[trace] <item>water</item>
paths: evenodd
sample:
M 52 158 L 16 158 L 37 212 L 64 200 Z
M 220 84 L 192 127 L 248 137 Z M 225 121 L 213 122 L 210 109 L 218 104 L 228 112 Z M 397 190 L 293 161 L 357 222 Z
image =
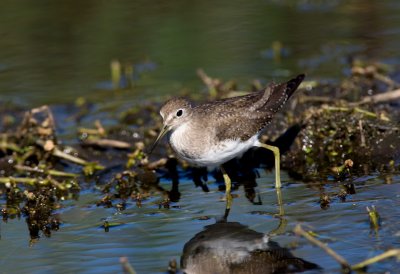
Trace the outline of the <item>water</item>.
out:
M 161 100 L 169 94 L 178 94 L 185 90 L 198 92 L 204 87 L 196 75 L 196 68 L 202 68 L 212 76 L 227 79 L 236 79 L 243 89 L 254 79 L 279 81 L 300 72 L 306 72 L 309 78 L 326 81 L 338 81 L 348 74 L 348 64 L 350 57 L 374 59 L 399 66 L 400 27 L 400 4 L 396 1 L 270 1 L 203 1 L 199 2 L 99 1 L 74 2 L 68 1 L 4 1 L 0 11 L 0 92 L 2 100 L 16 102 L 31 107 L 43 104 L 62 104 L 73 102 L 77 96 L 83 96 L 94 102 L 112 102 L 114 108 L 137 104 L 141 100 Z M 50 238 L 42 237 L 35 245 L 29 246 L 29 233 L 24 219 L 14 219 L 0 225 L 0 273 L 121 273 L 120 256 L 127 256 L 138 273 L 162 273 L 166 271 L 169 259 L 179 259 L 185 243 L 206 226 L 212 224 L 223 215 L 225 204 L 219 200 L 224 196 L 210 178 L 210 193 L 204 193 L 191 182 L 183 180 L 180 185 L 181 199 L 170 209 L 159 209 L 153 198 L 138 209 L 133 201 L 128 201 L 127 209 L 121 212 L 94 206 L 102 194 L 93 190 L 83 191 L 77 201 L 66 201 L 63 208 L 57 211 L 63 224 Z M 399 176 L 393 176 L 391 185 L 378 174 L 356 184 L 356 194 L 348 196 L 346 201 L 334 200 L 326 211 L 320 208 L 318 189 L 293 180 L 283 173 L 283 190 L 285 217 L 288 223 L 284 234 L 272 238 L 283 247 L 297 247 L 291 250 L 294 255 L 321 265 L 326 273 L 340 272 L 338 264 L 323 252 L 291 232 L 297 223 L 316 232 L 322 240 L 353 264 L 392 248 L 399 248 L 400 199 Z M 277 227 L 279 220 L 267 214 L 252 214 L 256 211 L 277 213 L 273 173 L 261 173 L 257 188 L 264 205 L 253 205 L 246 199 L 242 188 L 235 192 L 240 195 L 234 201 L 229 221 L 244 224 L 254 231 L 268 233 Z M 138 75 L 134 88 L 118 93 L 111 92 L 109 65 L 114 58 L 124 63 L 152 64 Z M 370 228 L 366 206 L 376 205 L 382 219 L 381 229 L 376 233 Z M 65 127 L 60 135 L 68 142 L 74 142 L 75 126 L 58 110 L 57 117 Z M 392 259 L 372 266 L 368 271 L 376 273 L 399 270 L 400 264 Z M 284 46 L 280 60 L 272 58 L 271 45 L 277 40 Z M 105 220 L 122 223 L 106 233 L 101 226 Z M 327 193 L 337 193 L 341 186 L 334 183 L 324 186 Z M 101 105 L 93 119 L 102 117 Z M 163 186 L 169 190 L 171 182 L 163 181 Z M 203 216 L 209 216 L 209 220 L 198 220 Z
M 195 189 L 191 182 L 181 182 L 182 199 L 174 205 L 180 207 L 171 209 L 158 209 L 157 205 L 146 203 L 143 208 L 137 208 L 134 202 L 129 202 L 126 210 L 120 213 L 113 209 L 98 208 L 92 204 L 99 198 L 91 193 L 84 193 L 77 202 L 58 211 L 64 223 L 60 230 L 53 233 L 51 238 L 43 238 L 30 248 L 25 220 L 13 220 L 1 225 L 1 247 L 0 252 L 2 273 L 115 273 L 120 272 L 119 257 L 127 255 L 138 273 L 163 273 L 166 269 L 169 260 L 175 258 L 179 261 L 184 244 L 207 225 L 212 224 L 223 215 L 225 204 L 219 200 L 223 194 L 211 183 L 211 193 L 203 193 L 199 188 Z M 286 234 L 272 238 L 284 247 L 297 243 L 297 248 L 292 251 L 294 255 L 323 266 L 326 273 L 338 272 L 340 268 L 336 262 L 319 249 L 290 233 L 296 224 L 301 223 L 306 228 L 316 232 L 323 241 L 329 242 L 329 246 L 354 264 L 383 251 L 400 245 L 398 233 L 400 197 L 399 184 L 386 185 L 378 178 L 373 178 L 367 184 L 355 186 L 357 193 L 348 198 L 345 202 L 333 202 L 329 210 L 322 210 L 318 204 L 319 192 L 284 177 L 285 185 L 283 191 L 287 223 Z M 275 192 L 271 187 L 273 180 L 271 173 L 258 180 L 263 205 L 252 205 L 245 199 L 242 189 L 236 192 L 240 195 L 235 201 L 228 221 L 241 223 L 258 232 L 267 233 L 278 227 L 279 220 L 269 215 L 252 214 L 253 211 L 263 211 L 273 214 L 277 212 Z M 373 204 L 377 207 L 382 217 L 382 228 L 376 235 L 370 228 L 365 207 Z M 393 258 L 370 268 L 372 273 L 393 269 L 400 266 Z M 111 222 L 122 222 L 120 226 L 112 227 L 107 234 L 100 226 L 104 217 Z M 337 191 L 338 186 L 330 186 L 331 191 Z M 207 220 L 198 220 L 205 215 L 211 218 Z M 163 185 L 168 188 L 166 181 Z
M 255 78 L 267 81 L 284 79 L 305 71 L 311 79 L 336 80 L 344 76 L 349 56 L 366 57 L 398 64 L 399 56 L 398 47 L 400 39 L 398 12 L 400 8 L 397 1 L 271 1 L 204 1 L 197 3 L 177 0 L 173 3 L 140 1 L 106 1 L 100 2 L 40 1 L 33 4 L 29 1 L 8 1 L 2 4 L 0 15 L 0 90 L 3 100 L 18 100 L 29 105 L 71 102 L 78 96 L 104 100 L 110 94 L 98 92 L 110 78 L 109 65 L 111 60 L 118 59 L 123 63 L 142 63 L 151 60 L 158 67 L 153 71 L 144 73 L 137 82 L 137 87 L 126 97 L 133 103 L 138 98 L 153 98 L 165 94 L 177 94 L 184 88 L 201 89 L 202 85 L 195 74 L 196 69 L 201 68 L 213 76 L 225 79 L 237 79 L 244 88 L 248 88 L 248 83 Z M 283 47 L 283 55 L 280 61 L 269 58 L 273 41 L 279 41 Z

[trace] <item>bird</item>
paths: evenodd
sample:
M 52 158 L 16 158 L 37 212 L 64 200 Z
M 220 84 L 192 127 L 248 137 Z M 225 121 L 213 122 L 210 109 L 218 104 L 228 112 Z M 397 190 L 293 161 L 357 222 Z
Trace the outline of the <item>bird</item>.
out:
M 222 164 L 234 158 L 239 157 L 252 147 L 260 147 L 273 151 L 275 163 L 275 189 L 281 189 L 280 168 L 280 153 L 278 147 L 260 142 L 259 138 L 261 133 L 265 128 L 273 120 L 274 116 L 285 104 L 297 89 L 306 76 L 300 73 L 298 76 L 284 83 L 277 84 L 273 83 L 261 90 L 244 95 L 207 102 L 195 106 L 187 98 L 177 97 L 169 100 L 160 108 L 160 114 L 163 120 L 163 126 L 150 150 L 150 154 L 162 138 L 170 132 L 169 142 L 178 157 L 192 165 L 213 168 L 220 167 L 224 179 L 227 202 L 226 209 L 230 208 L 232 199 L 231 192 L 231 181 Z

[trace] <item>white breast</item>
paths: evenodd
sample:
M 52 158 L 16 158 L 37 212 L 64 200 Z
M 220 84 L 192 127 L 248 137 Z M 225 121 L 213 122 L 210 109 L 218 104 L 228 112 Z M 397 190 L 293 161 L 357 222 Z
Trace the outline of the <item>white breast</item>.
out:
M 209 150 L 202 154 L 196 161 L 199 165 L 214 167 L 218 166 L 234 158 L 242 156 L 244 153 L 252 147 L 258 145 L 258 136 L 254 136 L 247 141 L 235 140 L 227 140 L 221 143 L 215 145 L 209 148 Z
M 170 141 L 172 147 L 178 155 L 181 158 L 192 164 L 199 166 L 216 167 L 234 158 L 242 155 L 250 148 L 259 144 L 258 137 L 257 135 L 245 141 L 238 140 L 226 140 L 222 142 L 216 143 L 213 134 L 196 131 L 198 135 L 193 135 L 193 131 L 188 129 L 187 124 L 183 124 L 171 134 Z

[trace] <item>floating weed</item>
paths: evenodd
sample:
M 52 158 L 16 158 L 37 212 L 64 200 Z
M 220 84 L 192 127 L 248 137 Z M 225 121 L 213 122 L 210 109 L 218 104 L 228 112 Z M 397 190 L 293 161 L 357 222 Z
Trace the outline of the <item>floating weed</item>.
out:
M 381 223 L 380 215 L 379 215 L 378 211 L 377 211 L 375 206 L 371 206 L 371 208 L 370 209 L 367 205 L 366 209 L 368 213 L 369 217 L 370 225 L 371 229 L 372 229 L 377 233 L 380 227 Z
M 83 172 L 85 176 L 91 176 L 97 171 L 104 169 L 104 166 L 97 164 L 99 163 L 93 162 L 88 162 L 84 165 Z

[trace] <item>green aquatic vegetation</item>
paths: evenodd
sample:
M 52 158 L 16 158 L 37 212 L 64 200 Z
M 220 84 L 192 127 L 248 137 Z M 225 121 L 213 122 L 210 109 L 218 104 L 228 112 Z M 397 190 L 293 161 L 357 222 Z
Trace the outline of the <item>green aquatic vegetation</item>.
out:
M 83 168 L 83 172 L 85 176 L 92 176 L 96 171 L 104 169 L 104 167 L 95 162 L 90 162 L 92 163 L 86 163 Z
M 77 180 L 82 174 L 59 169 L 66 163 L 83 166 L 82 171 L 86 176 L 92 175 L 95 171 L 103 168 L 99 163 L 84 160 L 76 155 L 72 155 L 73 149 L 59 144 L 56 134 L 54 118 L 49 107 L 45 106 L 26 111 L 20 124 L 2 133 L 0 141 L 1 157 L 5 160 L 0 162 L 0 167 L 2 171 L 2 177 L 0 177 L 0 191 L 6 193 L 6 204 L 2 206 L 2 215 L 4 220 L 22 213 L 26 218 L 31 237 L 31 245 L 38 239 L 40 230 L 45 236 L 50 236 L 52 230 L 57 230 L 59 221 L 52 216 L 53 209 L 58 208 L 58 201 L 74 198 L 80 188 Z M 20 203 L 26 203 L 22 207 Z
M 144 144 L 141 142 L 139 142 L 135 144 L 135 150 L 127 155 L 128 159 L 126 165 L 127 168 L 131 168 L 132 167 L 138 163 L 144 163 L 144 161 L 147 161 L 147 156 L 145 152 L 144 151 Z
M 377 144 L 385 144 L 384 140 L 397 133 L 397 126 L 386 116 L 382 120 L 381 116 L 367 109 L 354 108 L 349 106 L 329 106 L 323 105 L 309 108 L 301 117 L 306 121 L 304 130 L 300 132 L 298 137 L 300 141 L 289 153 L 286 158 L 295 160 L 295 164 L 287 168 L 298 169 L 302 176 L 311 178 L 317 174 L 323 175 L 327 173 L 338 178 L 351 175 L 350 169 L 355 173 L 363 171 L 367 168 L 372 170 L 379 167 L 381 163 L 377 164 L 377 159 L 373 159 L 377 152 Z M 379 161 L 387 159 L 386 165 L 390 165 L 390 155 L 395 155 L 397 150 L 393 147 L 387 147 L 388 153 L 386 158 L 380 158 Z
M 370 207 L 372 208 L 366 207 L 366 209 L 368 213 L 371 229 L 372 229 L 376 232 L 379 230 L 380 226 L 380 216 L 378 212 L 375 207 L 375 206 Z

